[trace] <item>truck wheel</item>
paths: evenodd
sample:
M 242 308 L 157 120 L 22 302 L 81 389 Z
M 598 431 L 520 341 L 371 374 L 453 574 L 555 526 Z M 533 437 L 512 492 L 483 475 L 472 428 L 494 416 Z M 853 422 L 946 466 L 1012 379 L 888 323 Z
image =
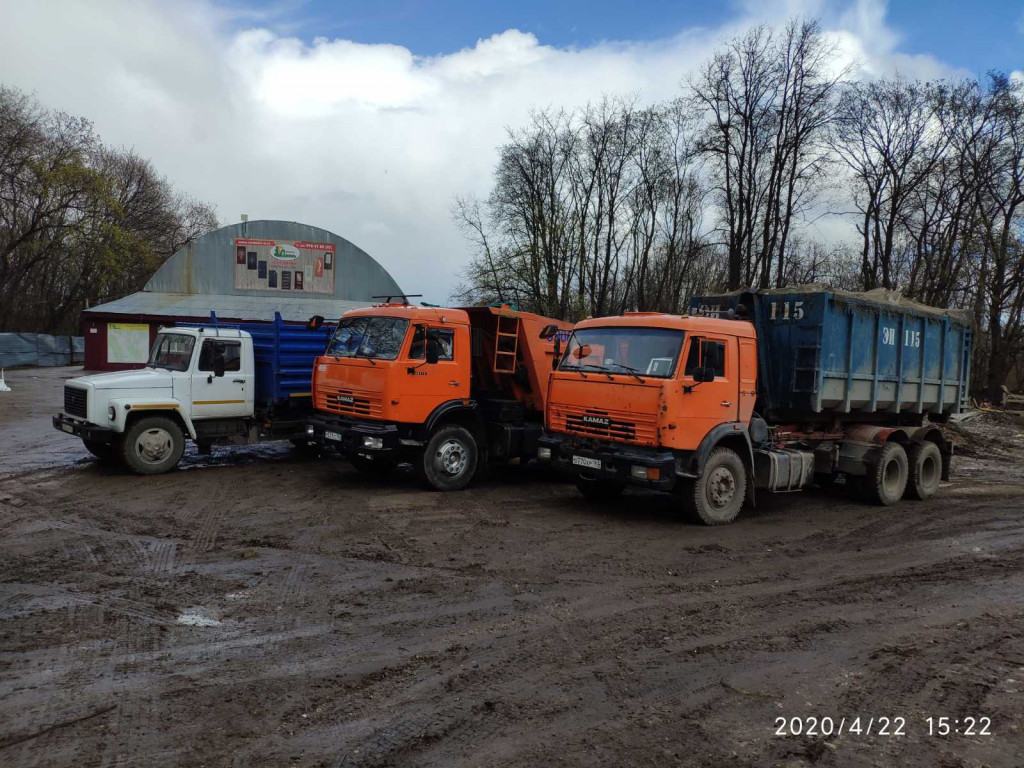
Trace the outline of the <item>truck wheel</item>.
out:
M 395 465 L 393 461 L 380 457 L 368 457 L 357 454 L 352 454 L 347 457 L 349 461 L 357 471 L 368 476 L 383 477 L 391 472 Z
M 477 445 L 471 433 L 463 427 L 456 425 L 448 425 L 437 430 L 429 440 L 421 457 L 420 466 L 420 474 L 428 485 L 436 490 L 444 491 L 459 490 L 469 483 L 477 470 L 478 456 Z
M 883 447 L 877 459 L 869 468 L 868 475 L 862 479 L 862 488 L 868 501 L 875 504 L 887 506 L 894 504 L 901 499 L 907 486 L 908 472 L 908 458 L 903 446 L 898 443 L 890 442 Z
M 168 471 L 178 463 L 184 450 L 184 435 L 180 426 L 170 418 L 159 416 L 141 418 L 134 422 L 124 435 L 121 452 L 125 463 L 134 473 L 146 475 L 158 474 Z
M 934 496 L 940 485 L 942 466 L 942 460 L 938 446 L 934 442 L 927 441 L 913 444 L 910 448 L 907 455 L 909 470 L 905 497 L 920 500 L 926 500 Z
M 582 495 L 590 502 L 599 502 L 611 500 L 621 495 L 624 489 L 624 485 L 613 481 L 585 478 L 587 477 L 577 476 L 576 481 L 576 486 Z
M 295 449 L 296 453 L 303 457 L 311 457 L 317 455 L 320 449 L 318 445 L 310 442 L 304 438 L 290 438 L 289 441 Z
M 104 463 L 112 463 L 116 458 L 113 444 L 107 442 L 82 439 L 85 447 L 91 454 Z
M 731 523 L 738 515 L 744 503 L 747 487 L 746 469 L 740 456 L 734 451 L 724 446 L 713 450 L 706 463 L 701 477 L 683 488 L 683 498 L 685 507 L 690 515 L 706 525 L 721 525 Z

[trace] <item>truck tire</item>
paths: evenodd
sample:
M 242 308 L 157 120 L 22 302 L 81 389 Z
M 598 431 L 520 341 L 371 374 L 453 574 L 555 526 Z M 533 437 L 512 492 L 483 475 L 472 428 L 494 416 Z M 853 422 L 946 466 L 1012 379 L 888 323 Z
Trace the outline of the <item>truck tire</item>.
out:
M 747 487 L 747 477 L 746 468 L 740 456 L 728 447 L 719 447 L 712 451 L 708 458 L 701 476 L 690 484 L 683 485 L 682 491 L 684 506 L 690 516 L 706 525 L 721 525 L 730 523 L 736 519 L 744 503 Z
M 395 463 L 389 459 L 381 457 L 368 457 L 357 454 L 352 454 L 347 457 L 354 468 L 362 474 L 374 477 L 386 477 L 394 467 Z
M 290 438 L 289 441 L 292 445 L 298 455 L 305 458 L 316 456 L 320 451 L 320 447 L 304 438 Z
M 908 464 L 908 480 L 905 493 L 906 498 L 921 500 L 926 500 L 935 495 L 939 488 L 942 470 L 942 458 L 938 447 L 935 443 L 928 441 L 912 444 L 907 454 Z
M 877 458 L 869 467 L 868 474 L 861 480 L 863 493 L 867 501 L 876 505 L 890 506 L 901 499 L 907 486 L 908 474 L 908 458 L 903 446 L 895 442 L 890 442 L 883 447 Z
M 162 416 L 151 416 L 138 419 L 132 424 L 125 433 L 122 441 L 121 452 L 125 465 L 136 474 L 149 475 L 164 473 L 178 464 L 184 449 L 184 435 L 180 426 L 172 419 Z
M 83 439 L 82 441 L 85 447 L 89 452 L 103 463 L 116 463 L 115 447 L 112 443 L 108 442 L 89 440 Z
M 608 501 L 618 497 L 623 491 L 625 486 L 621 483 L 605 480 L 593 479 L 580 476 L 577 476 L 575 482 L 576 486 L 582 495 L 590 502 L 599 502 Z
M 441 427 L 431 436 L 420 458 L 419 471 L 422 478 L 431 488 L 441 491 L 450 491 L 462 489 L 472 480 L 476 472 L 479 454 L 476 442 L 473 436 L 466 428 L 456 425 L 446 425 Z

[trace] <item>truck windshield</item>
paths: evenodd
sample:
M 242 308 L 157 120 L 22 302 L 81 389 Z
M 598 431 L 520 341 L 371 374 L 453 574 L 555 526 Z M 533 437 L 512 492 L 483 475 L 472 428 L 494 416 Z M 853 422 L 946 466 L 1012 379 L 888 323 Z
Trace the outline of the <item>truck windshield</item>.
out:
M 189 366 L 195 341 L 193 336 L 183 334 L 167 333 L 160 333 L 154 343 L 147 367 L 167 369 L 173 371 L 186 371 Z
M 674 374 L 684 337 L 684 331 L 670 329 L 629 327 L 582 328 L 575 331 L 559 366 L 559 370 L 578 371 L 599 371 L 612 374 L 629 374 L 640 377 L 671 378 Z
M 390 360 L 396 359 L 402 346 L 408 327 L 408 320 L 389 317 L 360 316 L 341 320 L 330 344 L 327 349 L 327 354 L 336 357 L 363 357 Z

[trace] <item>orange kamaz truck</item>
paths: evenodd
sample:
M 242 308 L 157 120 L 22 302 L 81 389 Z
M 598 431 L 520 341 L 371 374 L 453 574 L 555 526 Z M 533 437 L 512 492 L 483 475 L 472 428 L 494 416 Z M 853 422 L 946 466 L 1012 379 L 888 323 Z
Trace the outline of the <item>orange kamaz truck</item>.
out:
M 678 493 L 688 510 L 706 524 L 730 523 L 757 492 L 795 492 L 814 483 L 843 483 L 874 503 L 893 504 L 902 498 L 929 499 L 948 476 L 954 448 L 939 426 L 966 405 L 972 342 L 971 323 L 961 314 L 927 307 L 883 291 L 855 294 L 815 286 L 776 291 L 744 292 L 695 299 L 687 316 L 636 312 L 578 322 L 548 386 L 545 435 L 540 441 L 537 458 L 571 473 L 585 497 L 605 500 L 629 484 Z
M 554 363 L 558 337 L 567 338 L 572 325 L 504 306 L 455 308 L 413 307 L 403 295 L 397 302 L 391 297 L 378 306 L 350 311 L 343 316 L 323 356 L 315 361 L 312 383 L 314 414 L 307 423 L 307 440 L 324 448 L 338 449 L 359 471 L 383 475 L 400 463 L 409 462 L 431 488 L 448 491 L 463 488 L 486 464 L 533 458 L 542 430 L 547 381 Z

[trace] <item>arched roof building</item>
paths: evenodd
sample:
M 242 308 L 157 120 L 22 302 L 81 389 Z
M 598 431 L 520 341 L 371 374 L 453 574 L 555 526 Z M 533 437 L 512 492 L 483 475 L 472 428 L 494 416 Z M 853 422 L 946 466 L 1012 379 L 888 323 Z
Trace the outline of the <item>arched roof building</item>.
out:
M 295 222 L 260 220 L 231 225 L 204 234 L 166 260 L 140 292 L 85 310 L 83 317 L 86 346 L 86 369 L 107 370 L 136 367 L 146 361 L 145 351 L 159 327 L 179 321 L 208 321 L 212 311 L 220 321 L 273 321 L 276 312 L 286 321 L 303 322 L 315 314 L 336 319 L 346 310 L 371 304 L 375 296 L 399 295 L 403 292 L 388 272 L 372 257 L 347 240 L 327 230 Z

